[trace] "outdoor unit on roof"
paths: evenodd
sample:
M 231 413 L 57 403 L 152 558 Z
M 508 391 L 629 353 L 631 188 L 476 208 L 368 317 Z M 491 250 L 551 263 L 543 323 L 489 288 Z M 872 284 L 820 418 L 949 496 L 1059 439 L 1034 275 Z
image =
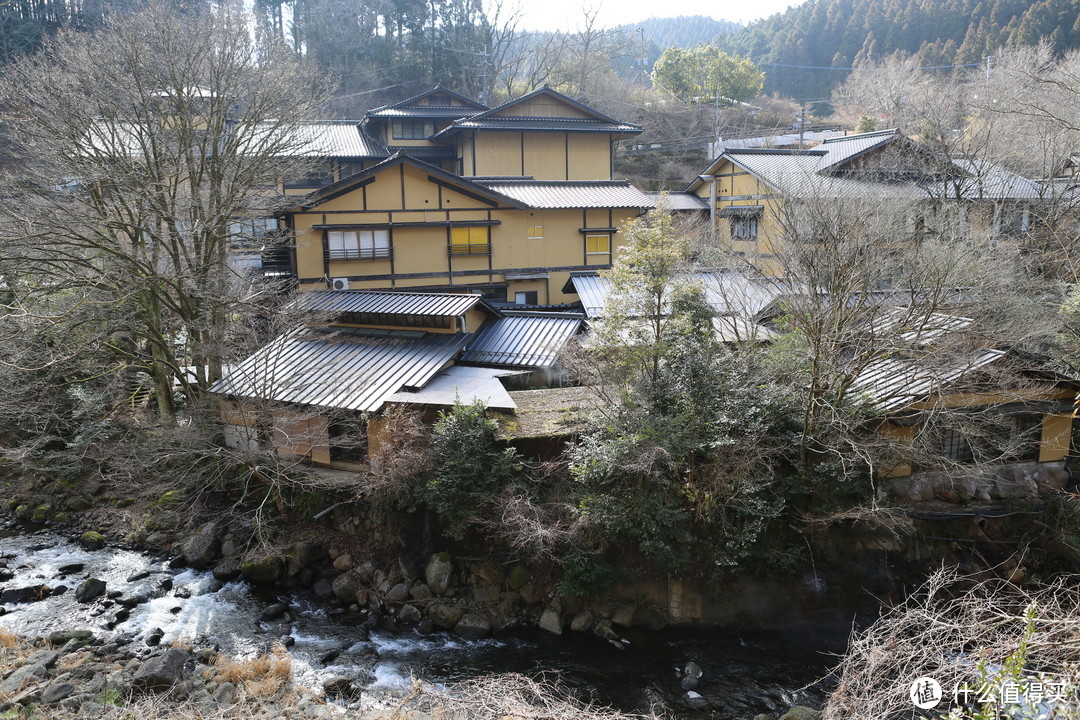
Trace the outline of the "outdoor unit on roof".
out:
M 332 278 L 332 290 L 349 290 L 349 282 L 348 278 Z

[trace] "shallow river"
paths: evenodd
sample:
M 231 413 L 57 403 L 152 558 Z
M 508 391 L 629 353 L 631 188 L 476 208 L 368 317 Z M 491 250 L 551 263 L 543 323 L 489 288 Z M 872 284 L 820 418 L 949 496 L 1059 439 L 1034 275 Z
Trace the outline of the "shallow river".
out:
M 627 632 L 627 648 L 621 651 L 592 636 L 568 633 L 558 637 L 537 630 L 519 631 L 479 641 L 467 641 L 442 632 L 424 636 L 408 629 L 385 626 L 369 633 L 309 595 L 263 593 L 237 581 L 222 585 L 206 572 L 169 569 L 166 560 L 127 550 L 88 551 L 56 534 L 18 534 L 0 531 L 0 554 L 14 575 L 0 589 L 40 584 L 69 589 L 40 602 L 4 606 L 0 626 L 24 636 L 43 635 L 58 629 L 92 629 L 102 639 L 126 634 L 142 645 L 155 628 L 164 632 L 162 643 L 178 640 L 214 646 L 239 657 L 265 651 L 284 634 L 296 639 L 290 651 L 296 680 L 315 689 L 330 675 L 349 674 L 358 662 L 369 666 L 375 656 L 373 689 L 392 690 L 406 687 L 414 675 L 437 682 L 467 679 L 489 673 L 559 671 L 562 683 L 581 697 L 629 711 L 642 711 L 659 701 L 682 717 L 748 720 L 761 711 L 778 715 L 794 704 L 820 706 L 825 689 L 816 681 L 825 675 L 846 642 L 847 628 L 833 626 L 791 629 L 748 629 L 741 631 L 668 630 L 661 633 Z M 108 592 L 120 591 L 121 598 L 145 595 L 150 599 L 133 607 L 127 620 L 108 628 L 120 607 L 103 597 L 86 605 L 74 601 L 74 590 L 88 575 L 106 581 Z M 713 706 L 706 712 L 693 711 L 684 704 L 686 692 L 680 686 L 679 671 L 691 660 L 704 670 L 698 692 Z M 292 622 L 261 620 L 262 610 L 278 600 L 291 606 Z M 320 659 L 334 649 L 342 654 L 324 664 Z M 84 566 L 65 575 L 60 569 L 74 565 Z

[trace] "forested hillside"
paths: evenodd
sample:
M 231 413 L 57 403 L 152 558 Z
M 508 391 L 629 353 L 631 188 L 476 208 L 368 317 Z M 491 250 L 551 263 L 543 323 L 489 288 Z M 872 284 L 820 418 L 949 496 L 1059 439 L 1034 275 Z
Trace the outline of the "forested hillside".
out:
M 913 54 L 922 66 L 978 63 L 1003 45 L 1028 45 L 1047 37 L 1057 52 L 1080 45 L 1080 18 L 1075 0 L 855 0 L 814 0 L 748 26 L 745 30 L 717 40 L 727 51 L 750 57 L 767 71 L 765 90 L 805 99 L 828 98 L 830 89 L 845 78 L 846 72 L 827 68 L 846 68 L 899 53 Z

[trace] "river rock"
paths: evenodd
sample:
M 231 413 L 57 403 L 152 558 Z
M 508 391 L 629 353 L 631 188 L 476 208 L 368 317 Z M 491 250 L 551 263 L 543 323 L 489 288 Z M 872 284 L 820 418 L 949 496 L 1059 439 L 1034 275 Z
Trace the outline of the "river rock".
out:
M 409 624 L 415 624 L 421 620 L 421 612 L 414 606 L 410 604 L 404 604 L 398 614 L 398 619 L 403 622 Z
M 594 620 L 594 616 L 592 612 L 588 610 L 584 610 L 574 616 L 570 624 L 570 630 L 577 632 L 582 632 L 586 631 L 591 627 Z
M 415 582 L 410 588 L 409 592 L 412 599 L 421 602 L 423 602 L 431 599 L 432 593 L 426 584 L 421 582 Z
M 73 640 L 83 643 L 88 642 L 93 636 L 93 631 L 86 629 L 69 629 L 65 630 L 59 630 L 51 632 L 47 637 L 47 641 L 54 646 L 63 646 L 67 643 Z
M 45 704 L 55 704 L 71 695 L 76 689 L 73 684 L 66 682 L 54 682 L 44 689 L 41 696 L 41 702 Z
M 45 666 L 40 664 L 25 664 L 14 671 L 5 679 L 0 684 L 0 695 L 13 696 L 24 688 L 34 684 L 47 676 L 47 670 Z
M 245 580 L 254 584 L 272 584 L 278 581 L 284 572 L 281 559 L 273 555 L 261 558 L 244 561 L 241 566 L 241 572 Z
M 684 690 L 696 690 L 702 676 L 702 669 L 696 662 L 690 661 L 685 665 L 681 685 Z
M 443 595 L 450 587 L 450 577 L 453 571 L 452 559 L 449 553 L 444 552 L 432 555 L 425 569 L 425 581 L 431 592 L 436 595 Z
M 53 650 L 40 650 L 35 652 L 27 659 L 26 664 L 39 664 L 48 669 L 53 668 L 61 655 Z
M 333 568 L 340 573 L 346 573 L 353 568 L 353 562 L 350 554 L 346 553 L 338 556 L 333 562 Z
M 70 563 L 59 567 L 57 572 L 61 575 L 68 575 L 82 572 L 85 566 L 84 563 Z
M 106 589 L 106 583 L 100 579 L 94 578 L 86 578 L 79 586 L 75 593 L 75 599 L 81 603 L 87 603 L 99 597 L 105 593 Z
M 179 648 L 170 648 L 163 654 L 152 658 L 143 663 L 135 673 L 132 683 L 132 688 L 139 691 L 148 692 L 160 692 L 169 689 L 183 678 L 184 666 L 190 656 L 189 651 Z
M 633 616 L 633 622 L 635 626 L 644 628 L 648 630 L 655 631 L 663 630 L 667 625 L 666 619 L 661 611 L 656 607 L 652 605 L 639 606 Z
M 212 573 L 216 579 L 226 582 L 233 580 L 240 576 L 242 560 L 237 556 L 226 556 L 219 561 L 214 567 Z
M 532 582 L 528 582 L 519 588 L 518 593 L 526 604 L 531 605 L 539 603 L 543 600 L 543 589 L 536 583 Z
M 153 628 L 149 633 L 145 640 L 146 646 L 155 647 L 159 645 L 164 635 L 164 631 L 160 628 Z
M 820 720 L 822 716 L 821 711 L 804 706 L 795 705 L 788 712 L 781 716 L 780 720 Z
M 197 570 L 203 570 L 209 567 L 218 554 L 220 546 L 216 533 L 216 529 L 213 524 L 208 524 L 198 527 L 197 531 L 185 540 L 181 549 L 181 556 L 188 565 Z
M 266 608 L 261 614 L 261 618 L 264 620 L 273 620 L 283 616 L 289 609 L 287 604 L 283 603 L 276 603 Z
M 562 627 L 560 615 L 554 608 L 548 608 L 541 615 L 538 624 L 540 628 L 548 632 L 558 635 L 562 635 Z
M 487 637 L 491 632 L 491 624 L 487 618 L 477 613 L 465 613 L 454 626 L 454 632 L 463 638 L 476 640 Z
M 323 690 L 329 696 L 359 697 L 361 688 L 357 687 L 352 678 L 342 675 L 337 675 L 326 679 L 323 683 Z
M 406 602 L 410 597 L 409 586 L 402 582 L 395 585 L 385 594 L 385 601 L 389 604 L 398 604 Z
M 0 604 L 15 604 L 35 602 L 48 598 L 52 593 L 52 588 L 44 584 L 7 589 L 0 593 Z
M 213 696 L 214 703 L 220 708 L 234 705 L 237 701 L 237 687 L 232 683 L 228 682 L 224 682 L 214 691 Z
M 613 624 L 625 627 L 632 627 L 638 609 L 636 605 L 630 604 L 624 604 L 616 608 L 611 618 Z
M 478 582 L 475 583 L 473 589 L 473 601 L 478 603 L 483 602 L 496 602 L 499 598 L 500 594 L 500 590 L 499 586 L 482 578 L 478 578 Z
M 79 544 L 88 550 L 99 550 L 105 547 L 106 541 L 105 537 L 100 533 L 92 531 L 88 531 L 80 535 Z
M 319 545 L 303 541 L 294 544 L 288 551 L 286 555 L 287 573 L 291 576 L 299 574 L 302 570 L 311 568 L 327 556 L 327 552 L 325 548 Z
M 357 590 L 356 584 L 348 573 L 344 573 L 334 578 L 332 585 L 332 592 L 340 603 L 349 604 L 355 601 Z M 339 560 L 343 557 L 348 556 L 340 556 Z
M 684 701 L 690 708 L 701 711 L 706 710 L 710 707 L 710 703 L 705 698 L 695 691 L 689 690 L 684 697 Z
M 316 596 L 323 600 L 329 600 L 335 597 L 335 594 L 333 588 L 333 584 L 328 578 L 322 578 L 314 583 L 312 590 Z
M 464 613 L 463 609 L 447 601 L 433 603 L 428 609 L 428 615 L 435 627 L 442 629 L 452 629 L 462 617 Z

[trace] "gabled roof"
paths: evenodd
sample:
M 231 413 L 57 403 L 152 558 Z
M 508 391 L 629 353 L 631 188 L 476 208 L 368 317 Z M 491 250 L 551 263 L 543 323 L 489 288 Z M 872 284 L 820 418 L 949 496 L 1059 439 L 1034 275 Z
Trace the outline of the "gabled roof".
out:
M 458 118 L 489 110 L 487 106 L 441 85 L 436 85 L 434 88 L 404 100 L 369 110 L 365 115 L 367 118 L 392 117 Z M 448 96 L 460 102 L 460 105 L 423 103 L 419 101 L 439 95 Z
M 462 293 L 410 292 L 362 290 L 350 291 L 317 290 L 304 293 L 293 303 L 296 310 L 335 313 L 357 313 L 446 317 L 460 316 L 477 307 L 486 310 L 489 314 L 498 315 L 498 311 L 486 303 L 479 294 Z
M 209 388 L 212 393 L 238 397 L 364 412 L 378 411 L 390 397 L 399 391 L 423 388 L 458 354 L 469 338 L 468 334 L 424 333 L 420 338 L 372 337 L 357 329 L 301 327 L 278 338 L 245 360 Z
M 707 201 L 692 193 L 686 192 L 674 192 L 646 191 L 644 192 L 654 203 L 649 207 L 657 207 L 660 203 L 662 196 L 665 196 L 665 208 L 671 211 L 708 211 L 708 205 Z
M 653 199 L 626 181 L 548 181 L 500 179 L 496 180 L 475 180 L 476 183 L 507 197 L 511 197 L 531 208 L 544 209 L 596 208 L 653 208 Z
M 980 369 L 998 361 L 1006 355 L 1005 350 L 985 349 L 971 353 L 968 357 L 953 358 L 939 364 L 911 358 L 886 356 L 869 363 L 851 384 L 851 393 L 884 412 L 895 412 L 922 400 Z
M 581 315 L 572 313 L 507 312 L 497 320 L 486 323 L 467 347 L 461 358 L 462 362 L 506 367 L 529 368 L 554 366 L 561 351 L 582 328 L 583 320 Z
M 707 183 L 707 178 L 728 161 L 751 174 L 770 189 L 786 197 L 826 198 L 833 197 L 893 197 L 913 200 L 957 196 L 967 199 L 1025 200 L 1038 198 L 1038 189 L 1035 183 L 985 161 L 947 158 L 911 141 L 895 129 L 826 140 L 810 150 L 741 148 L 727 148 L 685 190 L 692 193 Z M 890 177 L 890 169 L 887 165 L 876 176 L 871 172 L 861 172 L 855 163 L 859 159 L 882 151 L 892 145 L 922 166 L 922 177 L 912 174 L 911 168 L 897 167 L 894 177 Z M 851 166 L 854 172 L 844 172 Z
M 605 115 L 548 87 L 544 86 L 527 94 L 480 113 L 454 121 L 450 126 L 432 136 L 432 140 L 465 130 L 560 131 L 610 133 L 625 135 L 635 135 L 643 132 L 643 128 L 637 124 L 621 122 Z M 553 117 L 549 116 L 541 117 L 506 115 L 507 110 L 541 95 L 546 95 L 581 112 L 587 118 Z
M 492 202 L 496 205 L 500 204 L 521 209 L 527 207 L 517 199 L 504 195 L 485 186 L 444 170 L 438 167 L 407 155 L 403 151 L 399 151 L 387 159 L 367 169 L 341 179 L 317 190 L 307 197 L 307 202 L 291 209 L 291 213 L 308 210 L 351 191 L 361 186 L 376 175 L 399 165 L 408 165 L 422 171 L 446 184 L 460 187 L 464 192 Z

